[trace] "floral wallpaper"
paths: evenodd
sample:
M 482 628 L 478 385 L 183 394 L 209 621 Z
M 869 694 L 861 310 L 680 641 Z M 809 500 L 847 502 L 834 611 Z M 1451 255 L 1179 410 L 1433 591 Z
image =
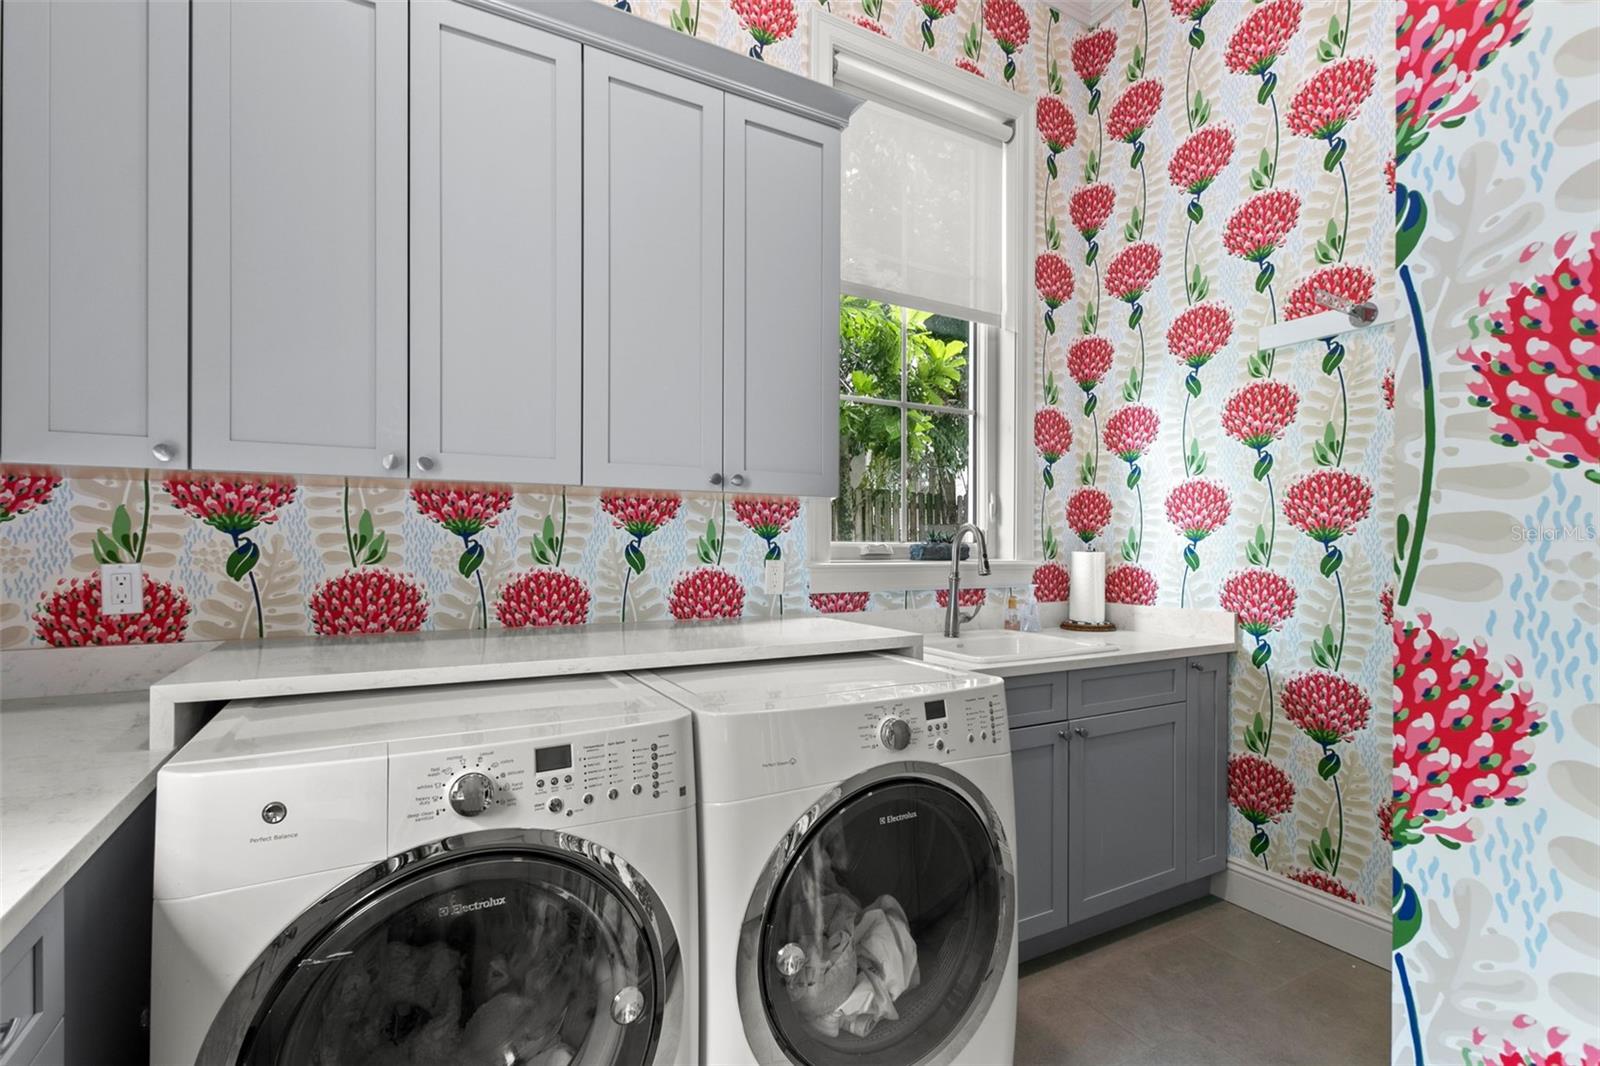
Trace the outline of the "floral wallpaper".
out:
M 1387 912 L 1391 863 L 1377 813 L 1389 796 L 1388 629 L 1379 603 L 1391 555 L 1378 494 L 1388 482 L 1392 418 L 1381 384 L 1393 358 L 1392 327 L 1379 326 L 1292 347 L 1258 349 L 1261 328 L 1323 311 L 1322 300 L 1394 299 L 1386 178 L 1392 47 L 1385 4 L 1339 0 L 1131 0 L 1103 20 L 1060 41 L 1061 76 L 1038 105 L 1039 135 L 1055 163 L 1046 169 L 1044 242 L 1037 269 L 1045 346 L 1036 441 L 1041 458 L 1042 552 L 1052 558 L 1064 543 L 1107 551 L 1109 601 L 1226 609 L 1237 614 L 1246 653 L 1235 658 L 1229 797 L 1234 813 L 1230 855 L 1355 905 Z M 1046 410 L 1067 416 L 1076 450 L 1066 459 L 1038 428 L 1053 422 Z M 1072 150 L 1058 153 L 1059 129 L 1070 124 L 1077 133 Z
M 1600 27 L 1590 6 L 1541 0 L 1409 0 L 1396 6 L 1395 260 L 1403 301 L 1394 391 L 1396 410 L 1393 588 L 1395 668 L 1393 794 L 1380 815 L 1394 849 L 1394 1063 L 1600 1064 L 1600 708 L 1596 692 L 1600 582 L 1596 511 L 1600 496 L 1600 355 L 1595 343 L 1600 285 Z

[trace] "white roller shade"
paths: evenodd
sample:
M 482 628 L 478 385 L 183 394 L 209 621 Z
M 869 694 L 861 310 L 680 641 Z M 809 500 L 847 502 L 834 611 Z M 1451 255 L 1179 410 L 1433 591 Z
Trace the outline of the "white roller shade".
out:
M 996 139 L 871 99 L 857 111 L 842 136 L 842 281 L 848 292 L 991 325 L 1000 325 L 1003 307 L 1003 203 L 1004 149 Z

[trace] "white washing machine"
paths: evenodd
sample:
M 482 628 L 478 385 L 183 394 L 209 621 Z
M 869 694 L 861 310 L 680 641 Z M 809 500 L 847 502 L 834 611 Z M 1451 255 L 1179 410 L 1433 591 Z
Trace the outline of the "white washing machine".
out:
M 685 710 L 624 674 L 230 703 L 161 770 L 158 778 L 153 960 L 152 1061 L 158 1064 L 322 1064 L 683 1064 L 698 1058 L 697 887 L 692 724 Z
M 1017 977 L 1013 794 L 1003 682 L 895 656 L 867 655 L 681 670 L 635 675 L 695 711 L 701 837 L 703 1061 L 712 1064 L 922 1066 L 929 1063 L 1009 1066 L 1014 1057 Z

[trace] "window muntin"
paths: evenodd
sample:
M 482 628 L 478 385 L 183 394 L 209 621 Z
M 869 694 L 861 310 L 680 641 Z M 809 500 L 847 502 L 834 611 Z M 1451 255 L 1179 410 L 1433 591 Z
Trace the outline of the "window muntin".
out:
M 980 398 L 982 335 L 985 328 L 957 318 L 895 306 L 847 294 L 840 301 L 840 481 L 832 512 L 832 539 L 836 542 L 905 542 L 923 539 L 935 531 L 951 532 L 960 523 L 972 520 L 980 471 Z

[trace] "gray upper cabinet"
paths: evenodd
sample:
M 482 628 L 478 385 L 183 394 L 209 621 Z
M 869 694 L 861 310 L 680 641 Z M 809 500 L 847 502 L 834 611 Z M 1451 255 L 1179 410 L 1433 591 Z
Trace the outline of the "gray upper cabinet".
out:
M 1068 773 L 1070 833 L 1070 919 L 1076 923 L 1186 881 L 1188 806 L 1186 792 L 1186 706 L 1181 703 L 1118 712 L 1072 722 Z
M 724 469 L 732 486 L 744 491 L 817 496 L 834 496 L 838 485 L 838 433 L 839 151 L 839 131 L 750 101 L 730 96 L 726 104 L 724 420 Z
M 7 461 L 97 465 L 184 466 L 188 459 L 187 300 L 188 187 L 187 183 L 189 4 L 180 2 L 10 0 L 4 6 L 0 220 L 5 252 L 0 258 L 0 423 L 0 455 Z
M 1068 745 L 1065 723 L 1014 729 L 1009 732 L 1016 815 L 1015 859 L 1017 870 L 1017 909 L 1019 941 L 1026 941 L 1066 926 L 1069 921 Z
M 192 275 L 191 302 L 193 466 L 217 469 L 257 469 L 316 474 L 403 475 L 407 434 L 407 4 L 354 0 L 281 3 L 209 0 L 194 5 L 192 24 Z
M 1223 871 L 1227 861 L 1227 783 L 1226 762 L 1229 745 L 1229 655 L 1222 654 L 1188 658 L 1189 679 L 1188 694 L 1189 765 L 1188 770 L 1190 814 L 1186 879 L 1191 880 Z
M 720 482 L 723 468 L 723 213 L 724 93 L 701 83 L 590 48 L 584 56 L 584 195 L 583 480 L 586 484 L 651 488 L 704 489 Z
M 571 484 L 581 479 L 581 311 L 582 53 L 578 43 L 447 0 L 415 0 L 411 6 L 411 262 L 410 437 L 414 470 L 440 477 Z

